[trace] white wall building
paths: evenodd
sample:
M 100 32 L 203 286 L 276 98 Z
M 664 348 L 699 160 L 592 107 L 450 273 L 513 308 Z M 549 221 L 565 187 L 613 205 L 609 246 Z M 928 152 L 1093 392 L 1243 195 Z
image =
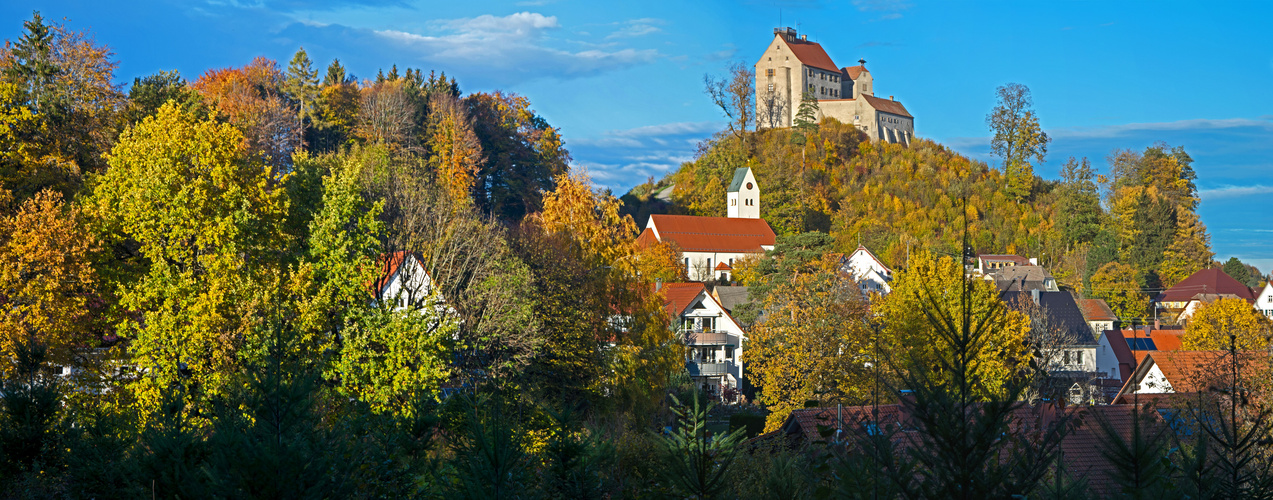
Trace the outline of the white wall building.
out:
M 887 295 L 891 290 L 890 283 L 893 276 L 892 270 L 881 262 L 876 256 L 863 246 L 860 245 L 853 253 L 843 259 L 841 265 L 841 271 L 849 275 L 858 283 L 859 287 L 864 294 L 874 294 Z
M 665 308 L 672 318 L 679 337 L 686 343 L 687 349 L 686 367 L 695 383 L 717 397 L 727 397 L 731 392 L 740 390 L 743 386 L 746 335 L 741 327 L 713 296 L 709 294 L 702 283 L 670 283 L 661 285 L 660 291 L 665 297 Z
M 644 247 L 660 242 L 671 243 L 680 250 L 687 275 L 690 280 L 704 281 L 729 277 L 736 262 L 748 256 L 759 255 L 774 248 L 776 235 L 766 221 L 760 218 L 760 189 L 750 168 L 738 168 L 725 201 L 736 203 L 728 212 L 731 217 L 709 217 L 657 214 L 651 215 L 644 230 L 637 240 L 638 246 Z M 717 269 L 723 263 L 730 269 Z M 732 184 L 739 184 L 737 190 Z
M 1263 289 L 1256 298 L 1255 308 L 1267 317 L 1273 318 L 1273 281 L 1271 281 L 1263 287 Z

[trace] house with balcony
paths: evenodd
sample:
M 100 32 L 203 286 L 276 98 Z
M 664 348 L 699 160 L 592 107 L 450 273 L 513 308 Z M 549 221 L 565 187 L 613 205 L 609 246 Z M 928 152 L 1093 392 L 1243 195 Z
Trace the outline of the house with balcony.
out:
M 694 382 L 707 393 L 727 402 L 737 402 L 741 392 L 751 392 L 744 382 L 744 347 L 746 335 L 738 323 L 706 288 L 702 283 L 668 283 L 656 286 L 663 297 L 665 310 L 669 315 L 678 337 L 687 347 L 686 368 Z

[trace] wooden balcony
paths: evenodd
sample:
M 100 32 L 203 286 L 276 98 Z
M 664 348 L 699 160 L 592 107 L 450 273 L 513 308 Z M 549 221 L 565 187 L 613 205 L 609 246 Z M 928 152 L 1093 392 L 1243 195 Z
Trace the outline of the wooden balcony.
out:
M 681 332 L 685 341 L 686 345 L 695 346 L 726 345 L 737 345 L 736 341 L 730 333 L 722 331 L 695 331 L 687 330 Z

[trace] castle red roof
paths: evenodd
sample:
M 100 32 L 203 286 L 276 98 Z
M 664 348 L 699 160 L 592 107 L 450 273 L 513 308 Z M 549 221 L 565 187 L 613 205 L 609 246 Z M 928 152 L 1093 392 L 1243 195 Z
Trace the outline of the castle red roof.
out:
M 841 72 L 838 68 L 832 61 L 820 44 L 803 40 L 799 40 L 791 41 L 779 35 L 797 58 L 803 64 L 809 66 L 832 72 Z
M 909 117 L 913 117 L 905 108 L 901 103 L 890 99 L 883 99 L 867 94 L 861 94 L 865 101 L 878 111 L 884 112 L 901 116 Z
M 650 216 L 650 223 L 647 229 L 652 228 L 659 241 L 676 243 L 682 251 L 701 252 L 763 252 L 762 246 L 774 246 L 776 234 L 764 219 L 713 217 L 656 214 Z
M 1255 301 L 1255 294 L 1247 287 L 1218 268 L 1211 268 L 1198 271 L 1161 294 L 1156 299 L 1160 302 L 1187 302 L 1200 293 L 1211 294 L 1231 294 L 1249 301 Z
M 858 66 L 848 67 L 842 68 L 841 72 L 847 75 L 848 79 L 852 80 L 856 80 L 861 73 L 870 73 L 862 64 Z

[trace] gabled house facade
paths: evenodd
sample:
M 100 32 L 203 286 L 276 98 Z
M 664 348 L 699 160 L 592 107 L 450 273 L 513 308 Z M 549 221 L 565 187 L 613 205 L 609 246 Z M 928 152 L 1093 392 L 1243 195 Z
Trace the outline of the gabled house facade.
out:
M 687 347 L 686 369 L 695 383 L 709 394 L 729 402 L 735 402 L 739 393 L 744 389 L 744 353 L 746 334 L 736 321 L 707 289 L 702 283 L 668 283 L 656 286 L 664 298 L 664 306 L 679 337 Z
M 854 279 L 864 295 L 874 294 L 887 295 L 891 290 L 890 283 L 893 277 L 893 271 L 866 248 L 860 245 L 854 252 L 841 260 L 840 268 L 841 272 Z
M 1119 319 L 1117 316 L 1103 299 L 1080 299 L 1078 303 L 1085 319 L 1093 331 L 1094 335 L 1099 339 L 1105 331 L 1114 329 Z
M 370 286 L 375 302 L 392 304 L 392 308 L 400 310 L 420 305 L 434 293 L 433 281 L 417 254 L 403 251 L 381 255 L 380 259 L 381 271 L 380 277 Z
M 1258 296 L 1256 297 L 1255 308 L 1266 317 L 1273 318 L 1273 281 L 1269 281 L 1262 289 Z
M 1155 311 L 1160 319 L 1164 319 L 1169 322 L 1175 322 L 1179 320 L 1191 301 L 1199 294 L 1229 294 L 1255 304 L 1255 294 L 1247 287 L 1218 268 L 1211 268 L 1198 271 L 1155 297 L 1154 302 Z

